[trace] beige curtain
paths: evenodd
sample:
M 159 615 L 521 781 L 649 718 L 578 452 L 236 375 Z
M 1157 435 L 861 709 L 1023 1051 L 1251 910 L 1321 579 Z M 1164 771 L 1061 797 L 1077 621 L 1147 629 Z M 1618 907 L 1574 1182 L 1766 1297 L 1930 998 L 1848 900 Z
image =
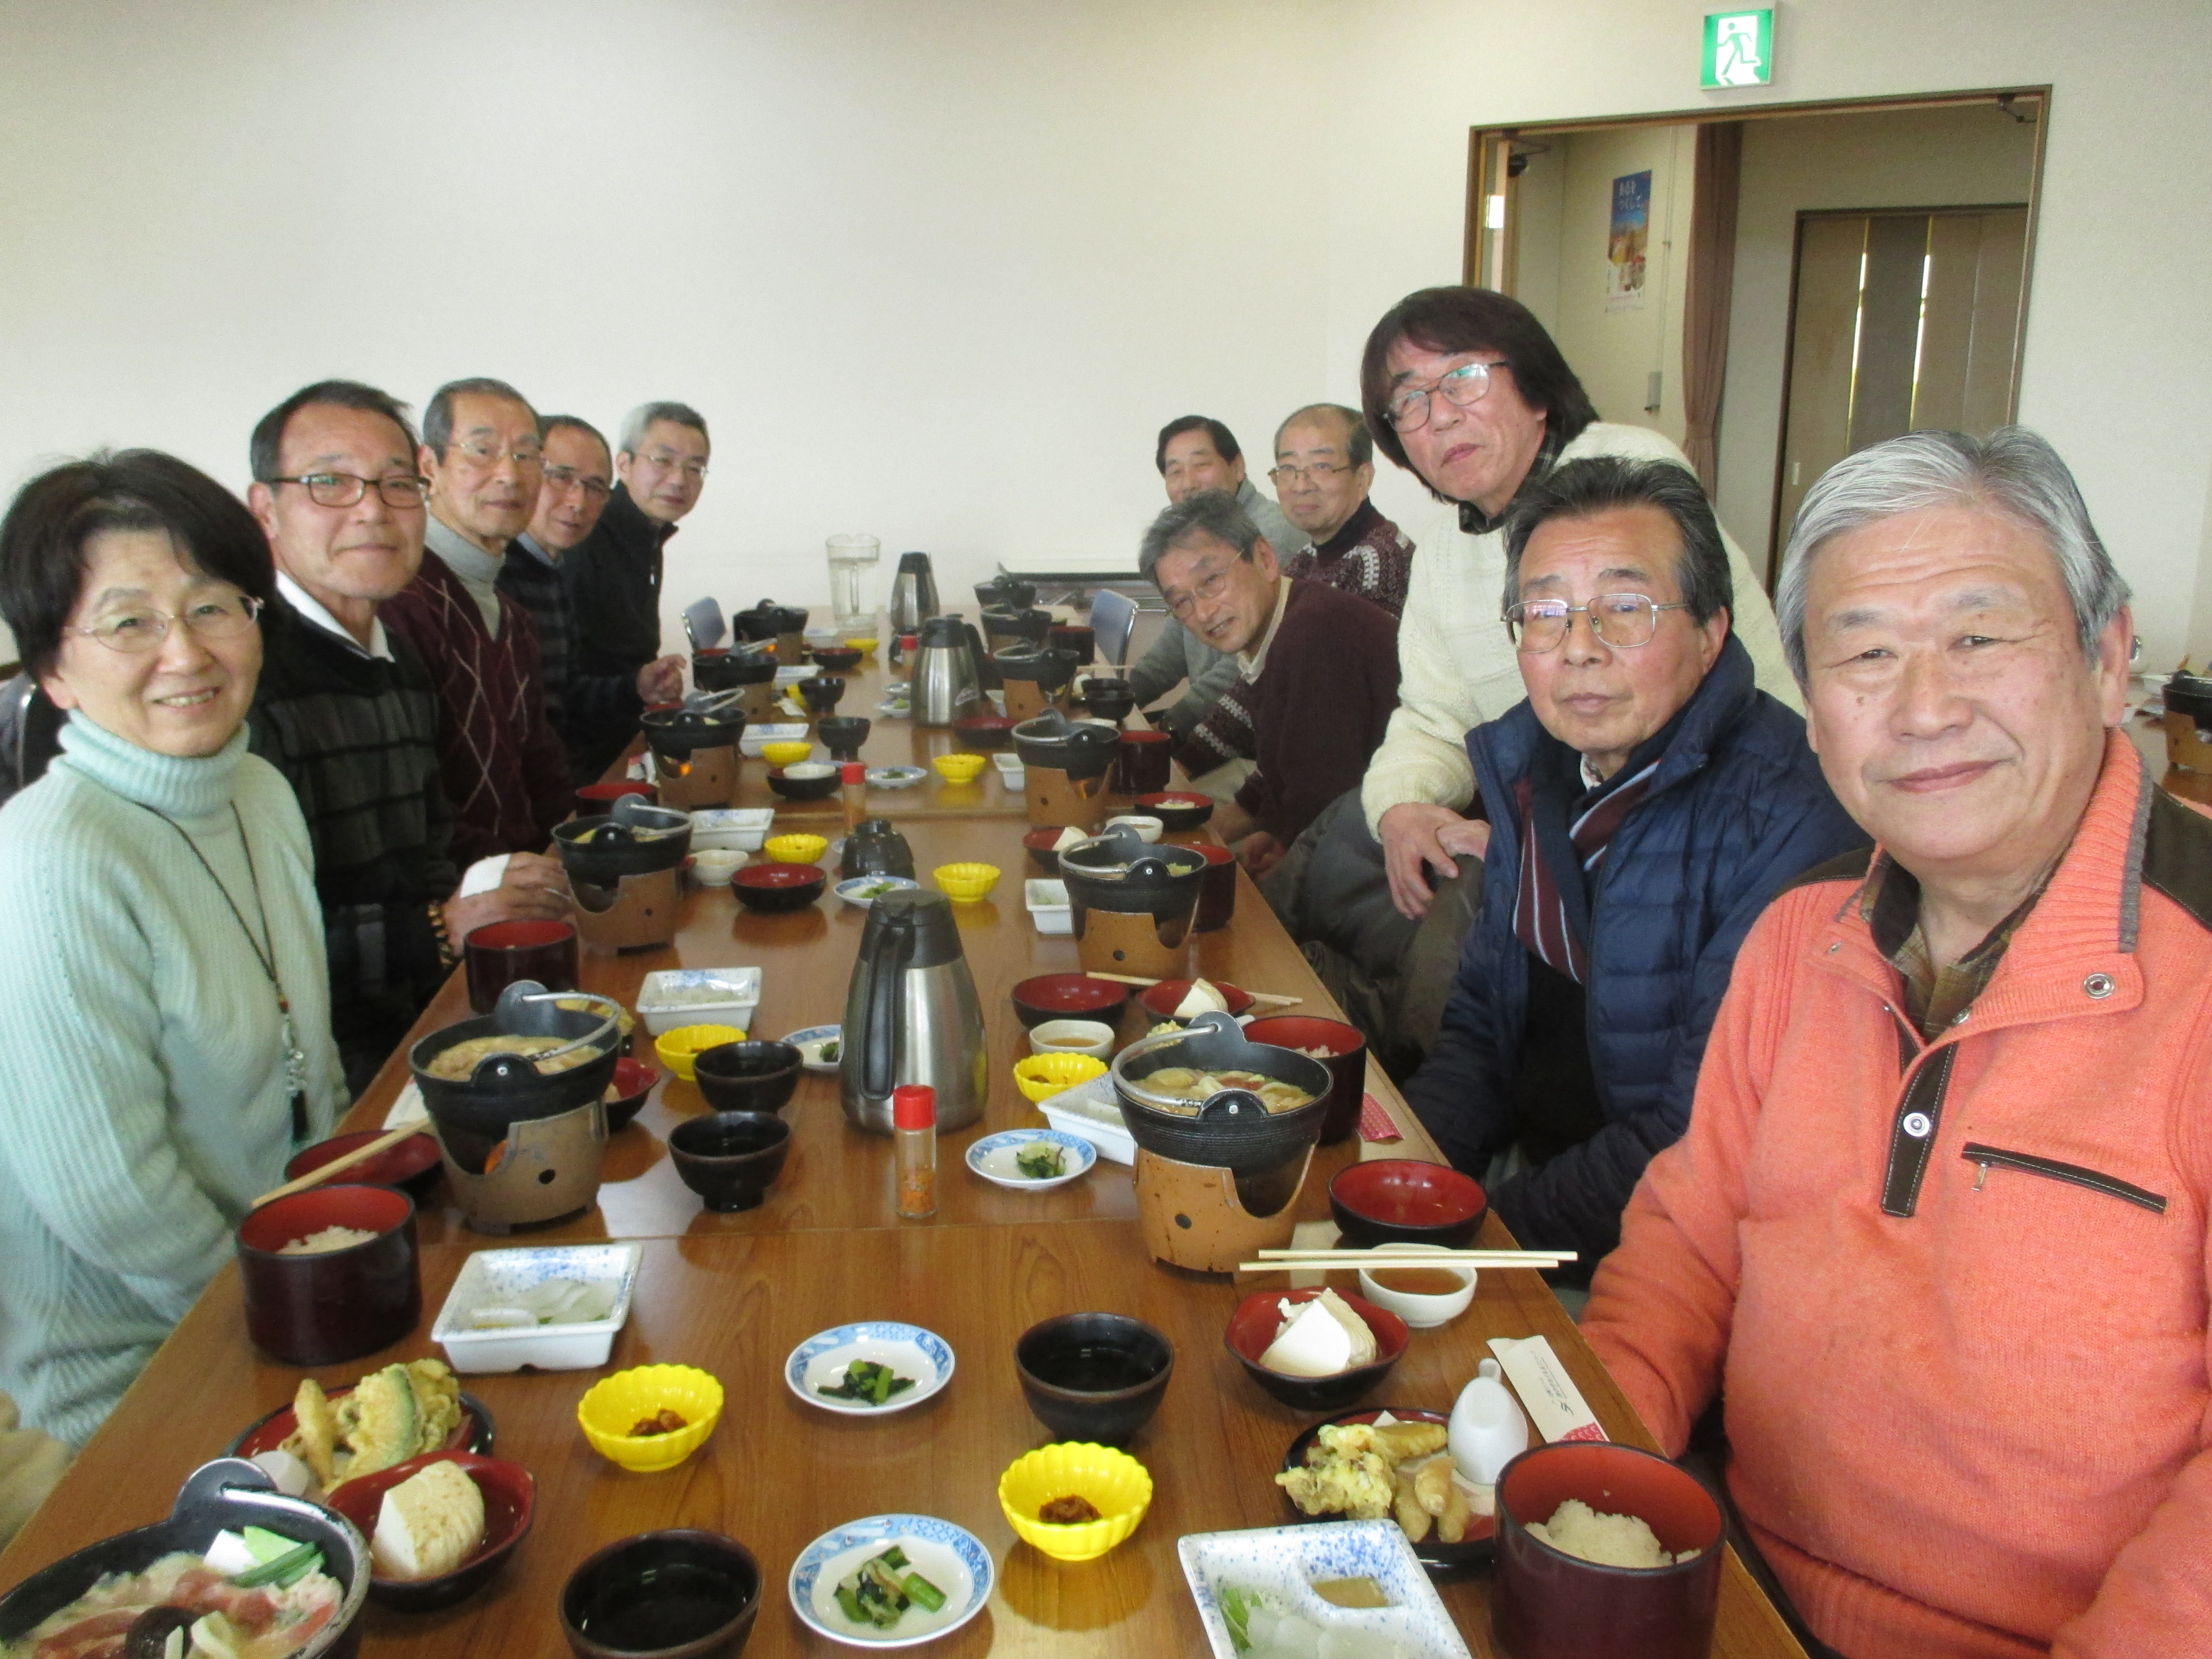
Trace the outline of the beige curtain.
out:
M 1717 486 L 1717 434 L 1728 352 L 1743 125 L 1741 121 L 1702 124 L 1697 131 L 1692 211 L 1686 297 L 1683 377 L 1686 428 L 1684 448 L 1689 460 L 1710 494 Z

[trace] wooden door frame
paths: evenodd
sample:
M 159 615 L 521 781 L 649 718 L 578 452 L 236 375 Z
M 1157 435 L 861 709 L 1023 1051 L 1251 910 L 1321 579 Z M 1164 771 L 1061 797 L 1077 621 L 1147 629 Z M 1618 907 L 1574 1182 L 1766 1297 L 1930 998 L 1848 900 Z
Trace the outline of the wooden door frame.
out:
M 1770 496 L 1770 546 L 1765 580 L 1771 593 L 1778 580 L 1784 526 L 1779 520 L 1788 457 L 1789 411 L 1796 371 L 1795 349 L 1802 236 L 1808 221 L 1866 217 L 1960 216 L 2017 208 L 2027 212 L 2020 307 L 2012 345 L 2006 404 L 2006 421 L 2016 419 L 2027 288 L 2032 264 L 2035 217 L 2033 182 L 2029 201 L 1952 204 L 1928 207 L 1910 206 L 1798 210 L 1793 228 L 1790 284 L 1786 312 L 1775 473 Z

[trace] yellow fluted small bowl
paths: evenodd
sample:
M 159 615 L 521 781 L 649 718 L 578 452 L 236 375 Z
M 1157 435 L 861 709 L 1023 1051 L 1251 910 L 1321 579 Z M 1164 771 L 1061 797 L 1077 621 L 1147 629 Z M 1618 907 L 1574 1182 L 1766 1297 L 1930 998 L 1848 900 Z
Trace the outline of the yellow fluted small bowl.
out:
M 723 1044 L 744 1041 L 745 1030 L 723 1024 L 703 1024 L 678 1027 L 661 1035 L 654 1043 L 656 1055 L 676 1076 L 687 1082 L 696 1082 L 696 1061 L 698 1053 Z
M 1012 1069 L 1017 1085 L 1026 1099 L 1036 1103 L 1108 1072 L 1108 1063 L 1092 1055 L 1062 1052 L 1049 1052 L 1031 1055 L 1016 1062 Z
M 988 755 L 965 751 L 960 751 L 937 756 L 933 762 L 935 769 L 950 782 L 963 785 L 973 782 L 990 763 Z
M 1153 1494 L 1153 1481 L 1143 1465 L 1122 1451 L 1089 1443 L 1060 1443 L 1042 1447 L 1017 1460 L 1001 1475 L 997 1491 L 1004 1516 L 1019 1537 L 1054 1559 L 1073 1562 L 1095 1559 L 1109 1553 L 1131 1535 L 1146 1512 Z M 1047 1503 L 1072 1494 L 1084 1498 L 1100 1513 L 1099 1520 L 1070 1524 L 1053 1524 L 1039 1519 L 1039 1510 Z
M 875 636 L 846 638 L 842 642 L 846 647 L 861 651 L 866 655 L 872 654 L 878 647 L 879 641 Z
M 830 844 L 826 837 L 811 833 L 793 833 L 772 837 L 765 841 L 763 850 L 769 860 L 783 863 L 806 864 L 817 862 Z
M 716 1377 L 697 1368 L 677 1364 L 653 1364 L 613 1373 L 593 1385 L 577 1403 L 578 1424 L 594 1449 L 624 1469 L 637 1473 L 660 1472 L 682 1463 L 710 1435 L 723 1409 L 725 1390 Z M 685 1427 L 666 1434 L 635 1437 L 628 1431 L 641 1419 L 653 1417 L 665 1407 L 684 1418 Z
M 780 768 L 801 763 L 808 760 L 812 753 L 812 743 L 799 741 L 776 741 L 764 744 L 761 751 L 763 757 L 774 767 Z
M 1002 874 L 997 866 L 979 862 L 959 862 L 936 866 L 931 875 L 939 888 L 957 903 L 976 903 L 989 895 Z

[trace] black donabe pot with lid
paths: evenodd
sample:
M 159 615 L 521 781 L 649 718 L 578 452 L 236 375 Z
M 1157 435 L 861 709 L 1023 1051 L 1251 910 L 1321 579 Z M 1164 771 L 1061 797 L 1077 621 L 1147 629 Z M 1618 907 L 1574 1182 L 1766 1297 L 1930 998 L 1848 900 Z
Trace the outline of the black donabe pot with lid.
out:
M 1037 590 L 1034 585 L 1007 574 L 1002 574 L 986 581 L 975 584 L 974 590 L 979 605 L 989 609 L 1026 610 L 1034 605 Z
M 697 653 L 693 659 L 693 684 L 700 691 L 721 691 L 774 680 L 776 665 L 773 657 L 741 650 Z
M 1241 1176 L 1280 1168 L 1302 1155 L 1318 1138 L 1333 1079 L 1323 1063 L 1296 1050 L 1251 1042 L 1226 1012 L 1199 1015 L 1182 1030 L 1134 1042 L 1117 1054 L 1109 1069 L 1113 1087 L 1131 1133 L 1139 1147 L 1180 1163 L 1227 1168 Z M 1245 1072 L 1298 1088 L 1312 1097 L 1307 1103 L 1287 1111 L 1269 1113 L 1256 1094 L 1242 1090 L 1220 1091 L 1201 1103 L 1176 1100 L 1146 1086 L 1146 1078 L 1173 1066 L 1208 1073 Z
M 984 634 L 993 639 L 1009 637 L 1035 643 L 1043 643 L 1053 623 L 1049 611 L 1034 608 L 1017 609 L 992 606 L 982 611 L 981 619 Z
M 640 721 L 648 744 L 657 757 L 678 762 L 686 761 L 696 750 L 738 747 L 747 723 L 747 716 L 734 704 L 709 711 L 686 708 L 647 712 Z M 774 670 L 770 664 L 768 678 L 773 678 Z
M 1048 695 L 1067 684 L 1072 678 L 1076 665 L 1073 653 L 1056 647 L 1035 647 L 1017 645 L 994 653 L 990 660 L 1003 681 L 1035 682 Z
M 2193 720 L 2201 729 L 2212 730 L 2212 678 L 2178 672 L 2166 681 L 2162 692 L 2163 707 L 2167 712 L 2185 714 Z
M 555 827 L 556 847 L 563 866 L 571 878 L 598 887 L 614 888 L 623 878 L 676 868 L 689 854 L 693 825 L 688 812 L 646 805 L 641 797 L 628 796 L 617 802 L 613 814 L 572 819 Z
M 1188 847 L 1146 844 L 1132 827 L 1118 824 L 1103 835 L 1071 845 L 1059 854 L 1060 869 L 1073 906 L 1118 914 L 1149 914 L 1160 922 L 1188 918 L 1194 910 L 1199 886 L 1208 866 L 1205 855 Z
M 1112 763 L 1120 736 L 1116 730 L 1107 725 L 1069 719 L 1063 712 L 1055 709 L 1013 726 L 1014 744 L 1024 766 L 1062 771 L 1071 781 L 1080 781 L 1103 775 Z

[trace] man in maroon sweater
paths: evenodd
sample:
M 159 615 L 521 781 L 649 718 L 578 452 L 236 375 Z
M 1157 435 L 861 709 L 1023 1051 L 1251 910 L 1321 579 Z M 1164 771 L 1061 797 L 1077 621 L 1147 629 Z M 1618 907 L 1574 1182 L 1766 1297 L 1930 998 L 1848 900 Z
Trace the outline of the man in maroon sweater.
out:
M 1174 618 L 1214 650 L 1238 656 L 1241 700 L 1252 716 L 1255 769 L 1231 803 L 1217 811 L 1212 825 L 1255 876 L 1265 874 L 1324 806 L 1358 782 L 1396 705 L 1399 679 L 1394 617 L 1365 599 L 1322 584 L 1285 578 L 1275 551 L 1233 496 L 1209 490 L 1169 507 L 1148 528 L 1139 552 L 1139 568 L 1159 589 Z

